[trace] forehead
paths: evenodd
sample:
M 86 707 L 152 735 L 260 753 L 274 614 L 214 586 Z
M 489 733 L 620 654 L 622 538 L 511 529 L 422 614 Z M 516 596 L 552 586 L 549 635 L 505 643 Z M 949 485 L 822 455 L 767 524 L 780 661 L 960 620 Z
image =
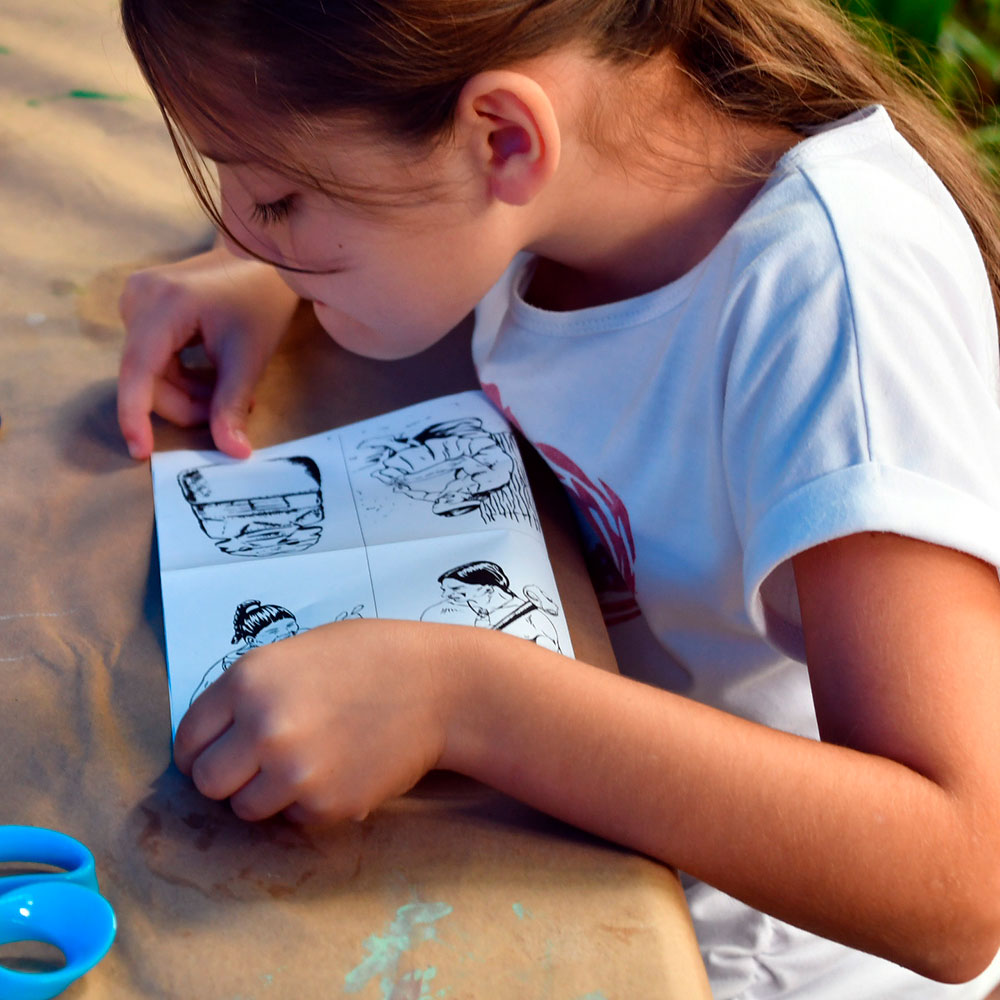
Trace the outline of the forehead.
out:
M 193 152 L 203 159 L 247 177 L 282 179 L 352 202 L 406 200 L 417 190 L 424 190 L 437 165 L 436 147 L 391 139 L 370 124 L 353 119 L 338 117 L 299 123 L 294 127 L 265 119 L 249 122 L 237 133 L 229 124 L 221 129 L 207 125 L 204 121 L 185 120 L 180 128 Z
M 270 623 L 260 630 L 266 632 L 287 630 L 296 626 L 296 622 L 290 618 L 282 618 Z
M 266 117 L 259 128 L 247 119 L 227 121 L 219 128 L 205 124 L 206 118 L 198 115 L 179 124 L 169 118 L 187 175 L 207 206 L 218 207 L 226 179 L 251 200 L 265 203 L 296 193 L 319 196 L 313 204 L 337 212 L 342 219 L 419 230 L 427 229 L 429 209 L 434 213 L 434 226 L 441 227 L 466 219 L 469 183 L 467 157 L 456 155 L 455 144 L 443 138 L 440 143 L 421 143 L 392 139 L 372 126 L 347 117 L 325 118 L 284 133 Z

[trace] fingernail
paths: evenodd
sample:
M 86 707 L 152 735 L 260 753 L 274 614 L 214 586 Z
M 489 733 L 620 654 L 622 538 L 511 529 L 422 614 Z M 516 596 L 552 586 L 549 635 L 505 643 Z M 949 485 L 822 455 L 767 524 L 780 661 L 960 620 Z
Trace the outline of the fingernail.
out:
M 134 459 L 139 459 L 144 457 L 139 444 L 135 441 L 127 438 L 126 443 L 130 456 Z

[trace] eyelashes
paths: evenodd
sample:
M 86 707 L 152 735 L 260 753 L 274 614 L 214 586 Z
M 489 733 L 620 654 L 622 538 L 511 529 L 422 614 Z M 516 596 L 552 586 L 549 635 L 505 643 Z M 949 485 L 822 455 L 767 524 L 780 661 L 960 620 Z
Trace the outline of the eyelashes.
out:
M 251 219 L 262 226 L 270 226 L 285 220 L 289 215 L 294 203 L 294 194 L 289 194 L 284 197 L 269 203 L 255 203 L 251 211 Z

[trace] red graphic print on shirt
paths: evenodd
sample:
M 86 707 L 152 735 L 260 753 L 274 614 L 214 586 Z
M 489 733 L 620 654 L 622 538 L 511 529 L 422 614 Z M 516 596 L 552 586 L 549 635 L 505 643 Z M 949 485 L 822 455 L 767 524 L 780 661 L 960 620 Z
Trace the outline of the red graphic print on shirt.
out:
M 541 442 L 533 441 L 533 445 L 545 459 L 571 497 L 586 534 L 590 535 L 587 556 L 588 568 L 597 591 L 605 621 L 610 625 L 622 623 L 639 615 L 640 611 L 635 600 L 635 548 L 627 507 L 615 492 L 603 479 L 596 485 L 573 460 L 556 448 Z M 485 383 L 481 387 L 493 403 L 519 431 L 524 432 L 513 414 L 503 403 L 497 385 Z

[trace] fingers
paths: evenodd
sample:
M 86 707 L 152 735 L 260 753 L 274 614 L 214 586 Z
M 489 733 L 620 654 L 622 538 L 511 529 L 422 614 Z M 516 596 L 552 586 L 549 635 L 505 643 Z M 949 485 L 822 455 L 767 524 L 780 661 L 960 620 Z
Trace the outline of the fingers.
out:
M 195 398 L 187 391 L 166 380 L 161 379 L 156 382 L 153 397 L 153 412 L 179 426 L 190 427 L 205 423 L 208 419 L 210 408 L 209 401 Z
M 118 422 L 130 454 L 137 459 L 147 458 L 153 450 L 153 431 L 150 416 L 153 411 L 157 380 L 155 374 L 135 348 L 130 352 L 127 346 L 121 365 L 119 374 L 117 404 Z
M 259 820 L 280 812 L 294 802 L 298 794 L 309 785 L 314 769 L 312 762 L 295 753 L 285 727 L 267 708 L 267 699 L 261 699 L 250 671 L 239 670 L 249 663 L 235 665 L 195 700 L 178 727 L 174 748 L 175 762 L 179 770 L 190 775 L 198 790 L 206 797 L 219 800 L 231 797 L 231 805 L 236 815 L 248 820 Z
M 259 773 L 258 759 L 252 743 L 238 727 L 230 727 L 196 756 L 190 768 L 190 776 L 200 792 L 207 797 L 216 800 L 229 798 L 253 781 Z
M 189 775 L 200 793 L 214 800 L 230 799 L 230 805 L 236 815 L 248 821 L 262 820 L 283 811 L 297 813 L 301 822 L 318 822 L 341 818 L 343 810 L 339 813 L 313 799 L 308 790 L 317 784 L 313 764 L 291 755 L 268 753 L 254 727 L 234 723 L 214 738 L 208 736 L 219 722 L 205 724 L 193 714 L 200 698 L 185 718 L 192 717 L 184 734 L 179 727 L 175 753 L 178 768 Z
M 328 806 L 321 807 L 314 804 L 306 805 L 298 800 L 282 810 L 283 814 L 290 822 L 302 825 L 328 825 L 339 820 L 348 819 L 357 823 L 364 822 L 370 814 L 370 810 L 366 808 L 334 811 Z
M 204 398 L 201 391 L 166 378 L 157 378 L 152 381 L 151 397 L 144 388 L 141 403 L 135 403 L 134 399 L 125 399 L 119 391 L 119 423 L 132 457 L 139 459 L 148 458 L 153 449 L 153 433 L 150 415 L 154 413 L 179 426 L 190 427 L 208 422 L 210 411 L 210 401 Z
M 174 740 L 174 760 L 179 770 L 190 775 L 195 760 L 206 748 L 225 733 L 234 723 L 233 701 L 230 693 L 227 673 L 198 697 L 181 720 Z
M 195 701 L 177 729 L 175 761 L 205 795 L 218 799 L 230 797 L 233 810 L 244 819 L 259 819 L 284 811 L 303 822 L 331 822 L 363 815 L 382 802 L 406 791 L 441 758 L 446 727 L 440 696 L 445 693 L 436 667 L 440 652 L 427 636 L 440 636 L 451 650 L 453 634 L 410 623 L 341 622 L 247 651 Z M 407 680 L 400 685 L 396 663 L 408 662 Z
M 170 359 L 163 377 L 156 379 L 153 400 L 153 412 L 178 426 L 189 427 L 206 423 L 209 418 L 214 382 L 214 370 L 208 378 L 204 372 L 193 373 L 184 368 L 176 355 Z
M 119 305 L 128 332 L 119 372 L 118 399 L 118 421 L 131 455 L 137 458 L 147 458 L 153 449 L 152 412 L 184 427 L 211 419 L 216 445 L 236 458 L 251 454 L 245 431 L 253 387 L 261 376 L 269 356 L 242 327 L 239 310 L 219 299 L 229 288 L 211 279 L 211 263 L 194 258 L 186 262 L 136 273 L 127 280 Z M 177 355 L 198 336 L 204 337 L 204 348 L 215 368 L 210 381 L 184 368 Z
M 220 450 L 237 458 L 247 458 L 251 453 L 251 446 L 246 431 L 248 417 L 253 405 L 253 391 L 262 376 L 270 355 L 262 350 L 248 338 L 233 337 L 227 340 L 216 357 L 217 375 L 209 418 L 213 440 Z
M 167 373 L 176 373 L 176 354 L 196 332 L 194 324 L 187 320 L 177 301 L 169 301 L 163 293 L 157 294 L 150 290 L 150 279 L 141 272 L 129 279 L 120 301 L 120 310 L 128 331 L 119 371 L 117 407 L 119 425 L 131 455 L 136 458 L 147 458 L 153 449 L 153 431 L 150 417 L 160 402 L 169 420 L 175 411 L 187 417 L 187 407 L 176 384 L 168 389 Z
M 230 805 L 236 815 L 242 819 L 250 821 L 262 820 L 293 807 L 296 797 L 296 783 L 284 777 L 279 778 L 269 772 L 259 771 L 254 777 L 231 796 Z
M 119 375 L 118 420 L 132 456 L 145 459 L 153 450 L 152 412 L 183 425 L 208 419 L 217 448 L 237 458 L 247 457 L 251 451 L 246 431 L 253 391 L 300 301 L 272 267 L 253 261 L 237 261 L 222 246 L 187 260 L 140 271 L 128 278 L 120 300 L 120 311 L 128 332 Z M 193 337 L 200 336 L 205 354 L 214 366 L 214 386 L 199 382 L 176 358 Z

